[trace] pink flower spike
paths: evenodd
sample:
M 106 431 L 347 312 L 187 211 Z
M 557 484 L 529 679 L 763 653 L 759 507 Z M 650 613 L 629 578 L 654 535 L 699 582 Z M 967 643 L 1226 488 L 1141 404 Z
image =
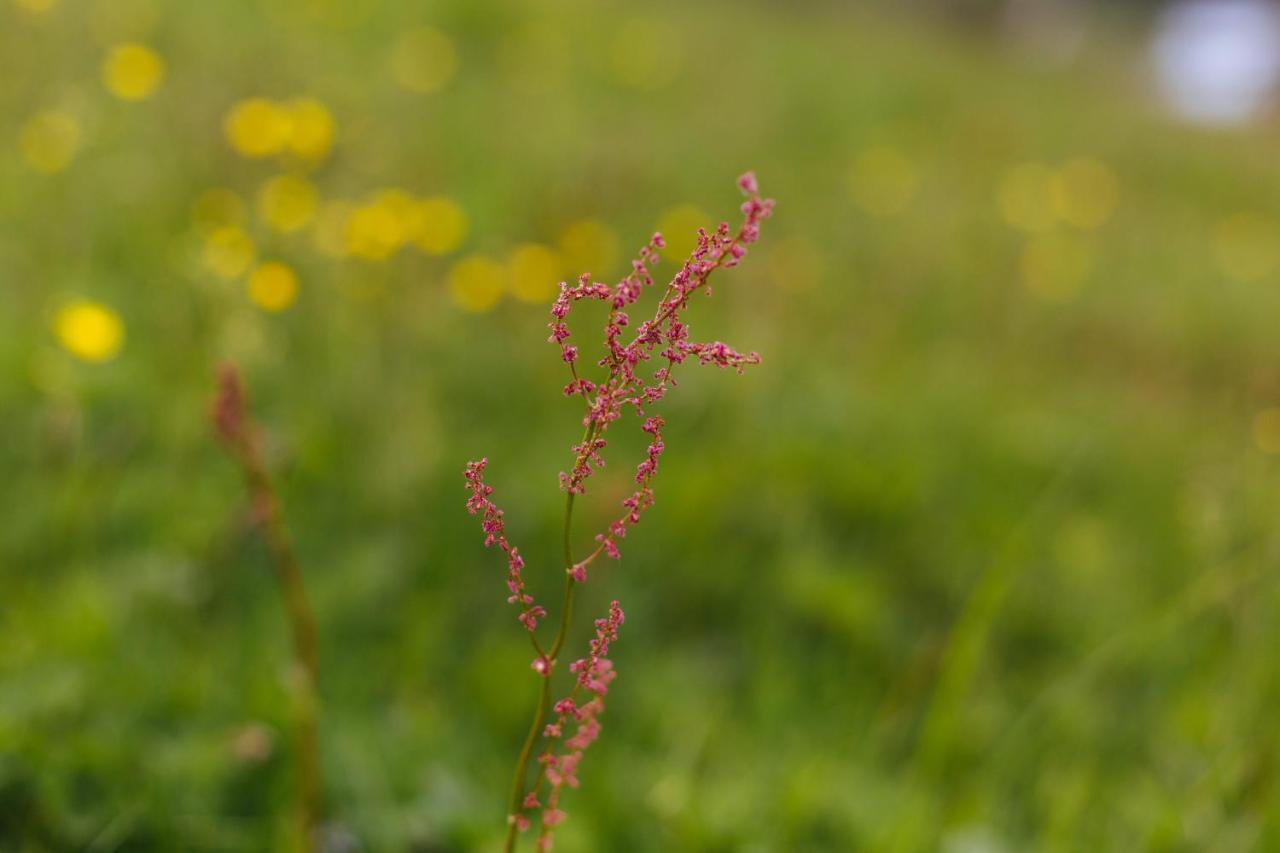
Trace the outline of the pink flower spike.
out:
M 529 633 L 535 656 L 529 667 L 543 679 L 543 697 L 534 730 L 544 738 L 535 755 L 539 773 L 531 791 L 524 788 L 535 741 L 531 737 L 518 762 L 507 843 L 511 847 L 516 831 L 528 829 L 531 816 L 542 821 L 535 848 L 550 851 L 555 829 L 566 818 L 558 803 L 565 788 L 579 787 L 578 769 L 586 749 L 600 737 L 605 699 L 617 675 L 608 655 L 625 617 L 617 600 L 594 625 L 595 632 L 583 657 L 564 656 L 573 681 L 571 691 L 554 703 L 554 717 L 544 721 L 555 660 L 560 657 L 576 584 L 587 582 L 587 567 L 600 557 L 620 558 L 620 544 L 655 502 L 654 481 L 665 460 L 664 419 L 653 410 L 678 383 L 680 365 L 710 365 L 739 372 L 761 361 L 756 352 L 742 352 L 722 342 L 694 337 L 686 310 L 694 298 L 711 294 L 712 274 L 737 266 L 760 236 L 763 221 L 772 215 L 774 201 L 760 196 L 754 171 L 739 175 L 736 184 L 744 195 L 737 227 L 723 221 L 697 230 L 695 247 L 655 298 L 651 314 L 640 306 L 668 245 L 662 234 L 655 232 L 636 254 L 622 278 L 611 284 L 595 281 L 589 273 L 561 283 L 547 317 L 548 341 L 556 346 L 570 376 L 561 393 L 579 404 L 584 437 L 572 446 L 573 462 L 558 478 L 566 497 L 564 613 L 564 621 L 548 656 L 535 631 L 548 614 L 525 588 L 525 557 L 506 537 L 504 513 L 492 501 L 493 488 L 483 482 L 487 459 L 469 462 L 464 473 L 468 513 L 479 515 L 485 547 L 497 546 L 506 556 L 506 598 L 520 609 L 517 618 Z M 571 547 L 576 534 L 569 523 L 576 495 L 586 495 L 588 480 L 604 466 L 608 429 L 632 412 L 648 442 L 643 456 L 634 462 L 634 484 L 620 509 L 595 536 L 595 549 L 576 560 Z M 606 303 L 596 308 L 605 318 L 595 347 L 588 347 L 570 331 L 569 316 L 583 300 Z M 234 422 L 235 401 L 229 397 L 221 420 Z

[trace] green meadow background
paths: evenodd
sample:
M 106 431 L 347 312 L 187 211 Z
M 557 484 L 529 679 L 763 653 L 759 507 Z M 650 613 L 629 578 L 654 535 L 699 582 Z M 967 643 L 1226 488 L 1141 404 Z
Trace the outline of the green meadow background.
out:
M 544 326 L 553 282 L 583 270 L 610 281 L 661 223 L 679 248 L 695 225 L 737 216 L 736 175 L 752 168 L 778 207 L 759 244 L 689 315 L 696 335 L 759 351 L 764 362 L 744 375 L 689 369 L 661 409 L 670 424 L 654 510 L 581 592 L 572 651 L 615 596 L 627 611 L 602 736 L 586 755 L 557 851 L 1247 851 L 1280 849 L 1280 335 L 1280 124 L 1213 132 L 1173 123 L 1152 99 L 1141 19 L 1105 19 L 1075 59 L 1053 65 L 987 31 L 869 3 L 295 0 L 3 0 L 0 28 L 0 851 L 279 850 L 289 834 L 288 632 L 268 558 L 248 524 L 240 474 L 212 438 L 206 417 L 215 365 L 230 358 L 243 368 L 320 626 L 321 735 L 327 850 L 492 851 L 501 841 L 509 774 L 539 686 L 504 586 L 505 567 L 463 508 L 462 465 L 482 454 L 536 596 L 551 604 L 560 587 L 558 474 L 580 430 L 580 409 L 559 395 L 566 374 Z M 576 537 L 584 546 L 624 498 L 644 437 L 629 419 L 612 432 L 610 465 L 581 506 Z M 466 229 L 422 249 L 423 198 L 465 216 Z M 300 98 L 323 114 L 309 138 L 271 123 Z M 229 115 L 254 102 L 237 148 Z M 281 174 L 295 179 L 282 201 L 262 188 Z

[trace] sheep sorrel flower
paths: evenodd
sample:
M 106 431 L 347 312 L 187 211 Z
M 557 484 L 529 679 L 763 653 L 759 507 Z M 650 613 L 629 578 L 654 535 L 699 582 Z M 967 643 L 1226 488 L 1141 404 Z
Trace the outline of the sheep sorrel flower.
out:
M 469 513 L 482 515 L 485 546 L 497 545 L 507 555 L 509 603 L 519 605 L 518 619 L 527 631 L 535 654 L 531 667 L 541 679 L 541 695 L 518 760 L 510 794 L 505 850 L 513 851 L 518 833 L 528 829 L 534 817 L 540 820 L 537 849 L 550 850 L 553 830 L 567 815 L 558 807 L 564 786 L 578 786 L 577 769 L 586 748 L 598 737 L 605 696 L 615 674 L 607 654 L 625 617 L 619 603 L 613 600 L 606 617 L 597 620 L 587 655 L 568 666 L 575 678 L 567 696 L 551 704 L 551 682 L 568 630 L 575 588 L 588 580 L 588 567 L 601 555 L 618 560 L 621 540 L 654 502 L 652 483 L 665 449 L 663 417 L 648 413 L 676 384 L 676 368 L 688 359 L 738 371 L 760 361 L 756 352 L 743 353 L 722 342 L 695 342 L 682 315 L 695 291 L 708 288 L 714 270 L 736 266 L 759 236 L 761 222 L 772 214 L 773 200 L 760 198 L 755 175 L 747 172 L 737 182 L 747 199 L 741 206 L 743 219 L 735 231 L 724 221 L 712 232 L 699 228 L 696 248 L 668 283 L 650 317 L 633 326 L 628 310 L 654 282 L 650 272 L 666 243 L 655 233 L 633 262 L 631 272 L 614 286 L 596 282 L 586 272 L 573 284 L 563 283 L 552 305 L 549 341 L 557 345 L 571 375 L 563 395 L 582 398 L 584 435 L 572 448 L 573 465 L 560 475 L 560 487 L 566 494 L 563 535 L 564 591 L 557 632 L 547 646 L 537 636 L 538 621 L 548 615 L 526 590 L 523 577 L 524 559 L 506 538 L 502 512 L 490 499 L 493 489 L 482 480 L 488 459 L 468 463 L 464 475 L 470 494 L 466 504 Z M 628 408 L 635 412 L 650 440 L 644 459 L 635 467 L 635 491 L 622 502 L 622 514 L 595 537 L 595 547 L 583 559 L 574 558 L 571 533 L 574 502 L 594 472 L 604 465 L 605 432 Z M 583 299 L 602 301 L 609 307 L 595 380 L 579 369 L 580 349 L 571 340 L 567 319 L 574 306 Z M 542 741 L 534 781 L 527 786 L 528 766 L 540 737 Z M 554 711 L 554 722 L 545 722 L 549 711 Z

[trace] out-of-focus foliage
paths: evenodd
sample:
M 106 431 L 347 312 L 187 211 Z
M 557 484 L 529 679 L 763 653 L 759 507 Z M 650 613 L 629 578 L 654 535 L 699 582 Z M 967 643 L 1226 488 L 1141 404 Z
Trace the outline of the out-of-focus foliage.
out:
M 744 378 L 689 372 L 665 405 L 669 429 L 657 503 L 616 565 L 582 590 L 579 645 L 611 596 L 627 607 L 603 737 L 586 758 L 557 850 L 1251 850 L 1280 848 L 1276 710 L 1280 705 L 1280 459 L 1280 207 L 1274 125 L 1215 135 L 1174 126 L 1150 108 L 1123 36 L 1092 43 L 1071 63 L 1050 68 L 987 38 L 835 4 L 512 2 L 2 0 L 0 25 L 0 850 L 262 850 L 288 833 L 287 634 L 264 550 L 248 529 L 241 483 L 209 435 L 205 413 L 214 363 L 229 357 L 244 365 L 321 626 L 324 791 L 333 849 L 491 850 L 501 833 L 507 777 L 536 691 L 527 641 L 504 603 L 503 568 L 463 509 L 462 462 L 483 454 L 538 597 L 552 601 L 559 582 L 557 472 L 567 464 L 579 417 L 544 326 L 552 282 L 584 270 L 615 279 L 655 227 L 733 215 L 735 175 L 751 167 L 780 206 L 760 245 L 695 314 L 697 332 L 762 352 L 764 364 Z M 616 429 L 611 466 L 579 518 L 583 538 L 615 513 L 643 436 Z

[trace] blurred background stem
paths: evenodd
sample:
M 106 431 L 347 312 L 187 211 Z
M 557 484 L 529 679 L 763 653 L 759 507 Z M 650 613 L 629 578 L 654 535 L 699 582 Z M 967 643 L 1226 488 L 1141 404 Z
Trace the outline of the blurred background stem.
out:
M 315 835 L 319 819 L 319 772 L 317 721 L 318 710 L 316 629 L 299 566 L 264 465 L 257 454 L 249 454 L 243 461 L 254 507 L 255 520 L 260 524 L 263 536 L 269 550 L 285 607 L 293 643 L 293 659 L 289 680 L 289 687 L 293 702 L 292 715 L 297 798 L 298 837 L 294 847 L 301 851 L 317 850 Z
M 253 524 L 260 530 L 266 544 L 284 603 L 293 645 L 293 657 L 288 680 L 290 697 L 296 795 L 295 807 L 297 827 L 292 847 L 299 852 L 317 850 L 316 832 L 319 820 L 320 778 L 317 729 L 318 699 L 316 687 L 318 671 L 316 629 L 301 572 L 262 453 L 259 431 L 248 417 L 242 381 L 234 367 L 226 366 L 219 372 L 218 391 L 212 412 L 215 430 L 234 456 L 243 473 L 250 500 Z

